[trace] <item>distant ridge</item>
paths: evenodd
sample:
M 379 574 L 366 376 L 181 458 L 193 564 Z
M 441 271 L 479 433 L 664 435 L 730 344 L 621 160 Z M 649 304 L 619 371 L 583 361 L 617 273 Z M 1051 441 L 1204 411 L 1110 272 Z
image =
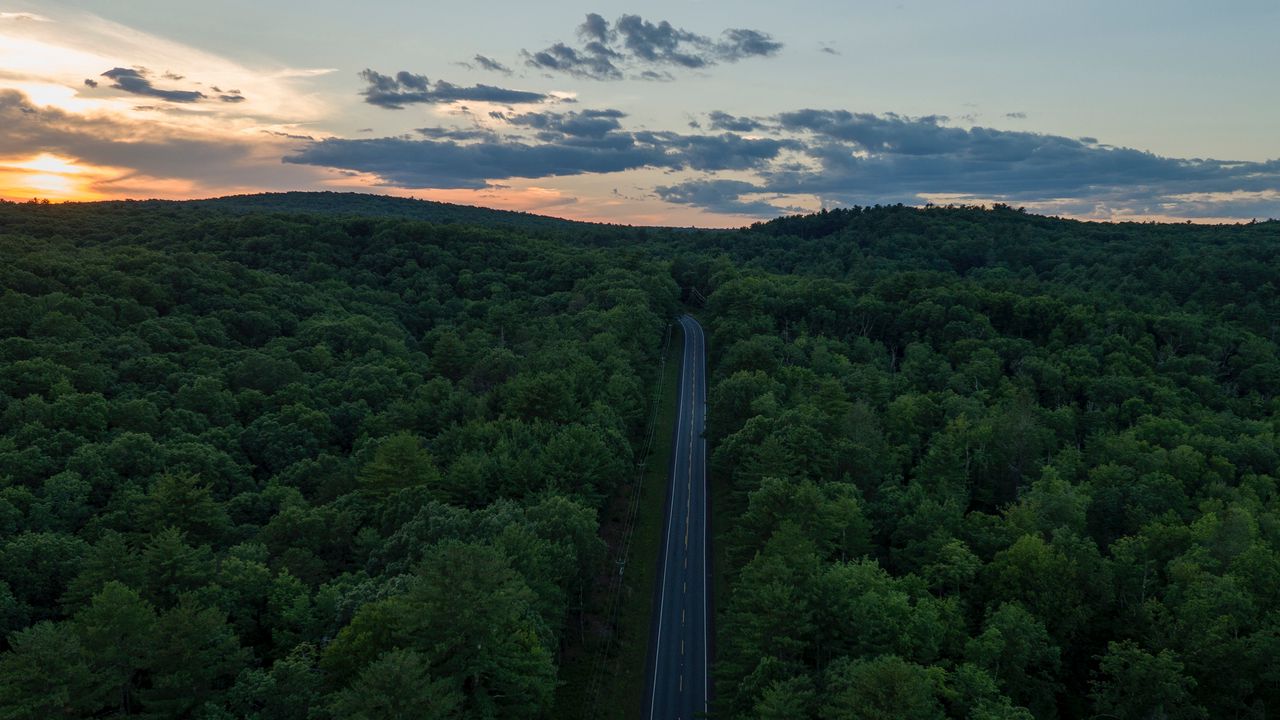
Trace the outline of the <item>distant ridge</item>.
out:
M 600 224 L 575 221 L 530 213 L 364 193 L 321 191 L 290 191 L 286 192 L 233 195 L 209 199 L 183 200 L 102 201 L 83 205 L 150 207 L 179 206 L 210 209 L 239 214 L 262 213 L 296 213 L 409 218 L 440 224 L 495 225 L 549 228 Z
M 491 224 L 498 223 L 525 226 L 536 225 L 558 227 L 573 225 L 600 225 L 538 214 L 391 196 L 349 192 L 323 192 L 292 191 L 288 192 L 237 195 L 201 200 L 185 201 L 191 204 L 240 213 L 276 212 L 327 213 L 347 215 L 404 217 L 444 224 Z
M 180 216 L 193 220 L 204 213 L 215 215 L 296 214 L 417 220 L 434 224 L 553 231 L 577 228 L 621 232 L 628 236 L 648 230 L 683 232 L 744 232 L 750 235 L 812 239 L 834 236 L 849 229 L 888 220 L 914 226 L 928 218 L 943 215 L 989 226 L 1034 225 L 1042 228 L 1087 227 L 1094 232 L 1109 232 L 1119 227 L 1146 227 L 1181 228 L 1183 233 L 1211 227 L 1275 226 L 1280 219 L 1255 220 L 1251 223 L 1199 224 L 1176 222 L 1129 221 L 1125 222 L 1087 221 L 1035 214 L 1000 204 L 993 206 L 914 206 L 899 204 L 825 209 L 812 213 L 784 215 L 735 229 L 719 229 L 678 226 L 617 224 L 573 220 L 526 212 L 365 193 L 325 191 L 288 191 L 233 195 L 205 199 L 175 200 L 153 199 L 55 203 L 52 207 L 63 208 L 64 220 L 95 219 L 108 216 L 141 218 L 141 212 Z M 27 213 L 0 212 L 0 230 L 13 229 Z M 16 210 L 34 207 L 33 203 L 0 201 L 0 208 Z M 46 227 L 32 226 L 25 229 L 38 233 L 49 231 Z

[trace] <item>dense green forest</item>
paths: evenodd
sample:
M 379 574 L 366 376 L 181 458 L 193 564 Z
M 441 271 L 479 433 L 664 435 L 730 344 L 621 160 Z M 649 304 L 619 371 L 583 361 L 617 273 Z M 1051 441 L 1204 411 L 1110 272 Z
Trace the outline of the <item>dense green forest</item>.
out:
M 717 598 L 716 717 L 777 719 L 1264 718 L 1280 710 L 1280 452 L 1276 440 L 1280 385 L 1280 222 L 1224 227 L 1082 223 L 1027 215 L 1012 209 L 862 207 L 714 232 L 609 227 L 395 200 L 295 195 L 210 202 L 0 206 L 0 718 L 119 717 L 234 719 L 560 717 L 552 701 L 564 648 L 577 639 L 607 553 L 599 522 L 641 441 L 666 324 L 690 301 L 708 330 L 710 447 L 728 591 Z
M 1280 710 L 1280 495 L 1276 436 L 1280 367 L 1275 340 L 1280 323 L 1280 223 L 1223 228 L 1085 224 L 1033 217 L 1011 210 L 875 208 L 783 219 L 717 240 L 716 251 L 676 263 L 677 278 L 710 294 L 706 312 L 714 370 L 708 425 L 716 477 L 728 486 L 734 520 L 725 533 L 733 585 L 722 605 L 717 683 L 724 716 L 770 718 L 1264 718 Z
M 597 511 L 631 465 L 631 444 L 641 432 L 663 327 L 677 309 L 677 289 L 665 267 L 638 256 L 498 230 L 387 219 L 212 214 L 172 205 L 120 204 L 109 207 L 0 205 L 0 622 L 6 634 L 0 664 L 0 717 L 392 718 L 539 717 L 548 714 L 562 645 L 603 558 Z

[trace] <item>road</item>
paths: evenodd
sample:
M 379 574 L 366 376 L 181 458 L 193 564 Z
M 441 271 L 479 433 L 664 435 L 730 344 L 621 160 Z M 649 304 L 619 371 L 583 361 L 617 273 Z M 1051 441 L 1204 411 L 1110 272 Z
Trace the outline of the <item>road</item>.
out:
M 711 634 L 709 611 L 708 518 L 706 475 L 706 442 L 703 436 L 706 403 L 705 358 L 705 336 L 699 323 L 688 314 L 680 319 L 685 339 L 680 374 L 680 391 L 667 498 L 664 540 L 659 569 L 647 665 L 648 683 L 644 716 L 650 720 L 687 720 L 707 713 L 709 697 L 709 641 Z

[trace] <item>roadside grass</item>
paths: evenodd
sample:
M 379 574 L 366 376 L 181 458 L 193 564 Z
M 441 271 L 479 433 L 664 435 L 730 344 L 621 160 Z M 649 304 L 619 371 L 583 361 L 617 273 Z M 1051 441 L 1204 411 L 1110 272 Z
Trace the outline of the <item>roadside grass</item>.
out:
M 631 549 L 621 587 L 618 624 L 612 650 L 599 692 L 599 700 L 593 717 L 605 720 L 638 720 L 641 716 L 654 584 L 661 549 L 666 497 L 679 390 L 678 382 L 684 339 L 679 324 L 675 322 L 662 378 L 660 399 L 652 449 L 644 472 Z M 564 657 L 560 671 L 562 684 L 557 693 L 554 716 L 568 720 L 583 717 L 585 696 L 598 660 L 599 645 L 591 643 Z

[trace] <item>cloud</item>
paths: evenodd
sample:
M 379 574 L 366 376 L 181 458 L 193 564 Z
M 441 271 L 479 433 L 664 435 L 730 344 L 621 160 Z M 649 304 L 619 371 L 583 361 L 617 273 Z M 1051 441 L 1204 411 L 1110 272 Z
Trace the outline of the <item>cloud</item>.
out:
M 480 54 L 476 54 L 472 60 L 481 68 L 488 71 L 497 72 L 506 75 L 511 75 L 513 71 L 509 67 L 498 61 Z
M 673 132 L 639 132 L 633 134 L 638 141 L 664 148 L 666 152 L 681 159 L 678 167 L 701 171 L 747 170 L 763 168 L 771 160 L 776 158 L 785 150 L 796 150 L 801 146 L 793 140 L 745 138 L 734 133 L 684 135 Z
M 319 77 L 339 72 L 338 68 L 288 68 L 276 71 L 270 74 L 269 77 L 282 79 L 299 78 L 308 78 Z
M 775 41 L 767 34 L 752 29 L 730 29 L 725 31 L 723 39 L 714 46 L 714 50 L 721 60 L 733 62 L 752 57 L 766 57 L 774 55 L 782 49 L 783 45 Z
M 741 198 L 746 195 L 762 193 L 761 188 L 748 182 L 735 180 L 703 180 L 688 181 L 670 186 L 659 186 L 655 188 L 656 195 L 663 200 L 671 203 L 694 206 L 721 213 L 755 216 L 770 216 L 779 214 L 781 209 L 763 201 L 746 201 Z
M 559 144 L 530 144 L 519 142 L 487 142 L 463 144 L 450 140 L 411 140 L 403 138 L 380 138 L 367 140 L 331 139 L 315 143 L 295 154 L 284 157 L 286 163 L 309 164 L 376 174 L 389 184 L 404 187 L 457 188 L 484 188 L 490 180 L 518 177 L 534 178 L 592 173 L 605 173 L 638 168 L 663 162 L 661 152 L 633 145 L 611 148 L 577 147 Z
M 499 137 L 497 133 L 486 129 L 463 129 L 436 127 L 426 127 L 415 130 L 419 135 L 431 139 L 446 139 L 463 141 L 472 140 L 495 140 Z M 365 129 L 360 132 L 371 132 L 373 129 Z
M 561 41 L 537 52 L 523 51 L 526 64 L 543 71 L 564 73 L 587 79 L 616 80 L 623 78 L 628 70 L 634 71 L 637 79 L 668 80 L 674 78 L 666 68 L 701 69 L 723 62 L 733 63 L 747 58 L 773 56 L 784 46 L 766 33 L 757 30 L 738 28 L 727 29 L 716 39 L 676 27 L 667 21 L 650 22 L 637 15 L 623 15 L 611 24 L 599 14 L 591 13 L 576 31 L 582 45 L 575 47 Z
M 181 137 L 159 129 L 125 123 L 105 117 L 86 117 L 54 108 L 34 106 L 21 92 L 0 89 L 0 121 L 7 130 L 0 137 L 0 155 L 34 154 L 44 152 L 76 158 L 93 165 L 123 168 L 137 168 L 151 175 L 178 176 L 196 172 L 204 164 L 214 160 L 221 164 L 247 152 L 246 147 L 227 143 L 221 138 Z
M 869 151 L 884 151 L 909 154 L 925 154 L 937 151 L 966 137 L 967 130 L 943 126 L 948 117 L 935 115 L 917 118 L 910 118 L 891 113 L 880 115 L 865 113 L 853 113 L 842 110 L 821 110 L 805 109 L 781 114 L 776 118 L 781 128 L 789 131 L 806 133 L 834 140 L 849 142 Z
M 287 163 L 308 164 L 375 174 L 391 185 L 409 188 L 481 188 L 496 180 L 566 176 L 652 168 L 709 172 L 758 168 L 775 157 L 788 145 L 785 141 L 749 139 L 730 133 L 718 135 L 684 135 L 672 132 L 600 132 L 574 126 L 584 120 L 617 120 L 617 111 L 593 111 L 602 114 L 591 118 L 588 111 L 580 113 L 513 116 L 501 118 L 521 126 L 541 130 L 537 138 L 508 138 L 470 135 L 471 131 L 432 130 L 420 131 L 427 139 L 396 137 L 373 139 L 329 139 L 313 143 L 284 158 Z M 571 128 L 585 134 L 573 135 L 566 131 Z M 480 136 L 479 142 L 462 142 Z
M 533 128 L 548 133 L 550 138 L 554 135 L 598 138 L 621 128 L 620 121 L 626 115 L 620 111 L 612 109 L 600 110 L 589 110 L 573 111 L 566 113 L 542 112 L 533 112 L 516 115 L 508 115 L 501 113 L 491 113 L 492 117 L 513 125 Z
M 97 88 L 99 85 L 98 81 L 91 79 L 86 79 L 82 82 L 86 87 L 93 88 Z
M 566 73 L 577 77 L 601 80 L 617 80 L 623 77 L 622 70 L 614 63 L 622 59 L 622 55 L 597 42 L 592 42 L 579 51 L 563 43 L 557 43 L 542 51 L 533 53 L 523 52 L 526 64 L 544 71 L 553 71 Z
M 49 23 L 53 22 L 50 18 L 35 13 L 25 12 L 0 12 L 0 21 L 25 22 L 34 22 Z
M 552 98 L 540 93 L 507 89 L 482 84 L 466 87 L 439 80 L 433 83 L 424 75 L 401 71 L 394 76 L 385 75 L 366 68 L 359 75 L 368 85 L 361 93 L 369 104 L 389 109 L 402 109 L 409 104 L 433 104 L 459 101 L 488 102 L 508 104 L 522 104 L 543 102 Z
M 92 185 L 81 189 L 76 196 L 189 197 L 217 192 L 291 188 L 317 184 L 319 173 L 299 172 L 300 168 L 280 165 L 279 156 L 295 141 L 261 135 L 258 141 L 231 129 L 216 135 L 187 123 L 167 125 L 156 122 L 131 120 L 99 113 L 83 115 L 55 107 L 37 105 L 21 92 L 0 89 L 0 124 L 6 131 L 0 134 L 0 158 L 26 158 L 46 154 L 66 159 L 92 179 Z
M 279 64 L 249 66 L 184 44 L 53 2 L 43 4 L 40 12 L 52 18 L 54 22 L 0 22 L 0 47 L 6 48 L 3 71 L 6 86 L 19 89 L 41 102 L 80 112 L 131 113 L 130 105 L 163 105 L 171 115 L 184 115 L 187 123 L 217 124 L 222 130 L 235 123 L 245 130 L 268 123 L 314 120 L 330 112 L 330 99 L 304 80 L 284 78 Z M 143 78 L 162 91 L 200 91 L 211 97 L 199 102 L 167 102 L 152 95 L 138 95 L 111 88 L 113 81 L 97 74 L 118 67 L 141 73 L 142 67 L 155 70 Z M 210 84 L 241 88 L 249 101 L 237 104 L 221 103 L 209 89 Z M 99 90 L 91 92 L 83 82 L 88 77 L 99 83 Z M 161 76 L 165 72 L 187 76 L 184 81 L 173 81 Z M 192 82 L 196 69 L 202 85 Z
M 147 97 L 152 97 L 176 103 L 195 103 L 208 97 L 203 93 L 198 91 L 166 90 L 156 88 L 148 78 L 148 72 L 141 69 L 114 67 L 100 75 L 114 81 L 111 87 L 135 95 Z
M 479 188 L 511 178 L 532 179 L 651 169 L 685 175 L 653 189 L 663 201 L 724 213 L 764 216 L 792 210 L 800 203 L 830 205 L 943 202 L 1006 202 L 1054 212 L 1133 216 L 1217 217 L 1214 208 L 1248 216 L 1280 215 L 1280 160 L 1265 163 L 1173 158 L 1056 135 L 952 126 L 946 117 L 859 113 L 842 110 L 801 109 L 764 118 L 740 117 L 717 111 L 707 116 L 712 133 L 627 130 L 621 110 L 587 110 L 566 112 L 490 113 L 508 129 L 422 129 L 418 138 L 330 139 L 304 145 L 285 161 L 372 174 L 394 187 Z M 767 137 L 744 136 L 762 131 Z
M 1013 112 L 1005 113 L 1004 117 L 1008 119 L 1013 119 L 1020 120 L 1027 119 L 1027 113 L 1018 111 L 1020 112 Z
M 663 71 L 645 70 L 634 76 L 634 79 L 646 81 L 659 82 L 669 82 L 675 80 L 675 76 L 669 72 Z
M 753 118 L 745 117 L 737 117 L 721 111 L 712 111 L 708 116 L 710 126 L 715 129 L 737 132 L 754 132 L 764 129 L 765 125 Z
M 1091 207 L 1120 208 L 1130 214 L 1200 217 L 1212 213 L 1213 198 L 1231 197 L 1233 212 L 1247 208 L 1259 217 L 1280 210 L 1280 160 L 1253 162 L 1169 158 L 1142 151 L 1047 134 L 949 126 L 944 116 L 916 117 L 806 109 L 781 114 L 771 119 L 796 145 L 799 162 L 762 164 L 753 183 L 669 187 L 666 198 L 706 208 L 726 207 L 756 193 L 818 197 L 824 204 L 920 203 L 926 196 L 943 195 L 960 202 L 993 201 L 1052 207 L 1066 199 Z

